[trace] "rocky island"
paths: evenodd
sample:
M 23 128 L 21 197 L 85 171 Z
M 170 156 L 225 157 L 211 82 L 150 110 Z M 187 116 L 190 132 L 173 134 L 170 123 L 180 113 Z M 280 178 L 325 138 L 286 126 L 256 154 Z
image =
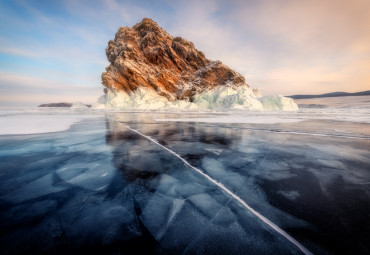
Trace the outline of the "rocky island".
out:
M 53 103 L 41 104 L 37 107 L 71 107 L 72 105 L 72 103 L 68 103 L 63 102 L 59 103 Z
M 291 99 L 280 96 L 261 98 L 258 90 L 250 88 L 246 83 L 244 76 L 231 69 L 220 61 L 214 61 L 207 59 L 204 53 L 195 48 L 193 43 L 181 37 L 174 37 L 168 33 L 155 22 L 147 17 L 132 27 L 120 27 L 113 40 L 109 41 L 106 50 L 106 54 L 110 64 L 102 74 L 102 83 L 105 88 L 105 95 L 99 98 L 97 103 L 92 106 L 96 108 L 116 108 L 145 110 L 150 109 L 224 109 L 275 110 L 279 109 L 288 110 L 297 110 L 297 106 Z
M 37 107 L 59 107 L 57 108 L 63 107 L 75 109 L 79 109 L 88 108 L 92 106 L 93 105 L 87 104 L 85 104 L 81 102 L 77 102 L 71 103 L 61 102 L 63 103 L 53 103 L 41 104 Z

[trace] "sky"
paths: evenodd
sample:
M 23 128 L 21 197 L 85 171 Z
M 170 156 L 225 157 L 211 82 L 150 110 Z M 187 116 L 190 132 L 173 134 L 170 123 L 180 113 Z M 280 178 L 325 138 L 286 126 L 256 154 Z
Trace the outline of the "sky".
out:
M 195 43 L 196 48 L 204 52 L 209 59 L 218 60 L 244 75 L 248 84 L 254 88 L 259 88 L 263 95 L 279 94 L 283 95 L 304 94 L 318 94 L 336 91 L 352 92 L 370 90 L 370 0 L 313 0 L 309 1 L 287 0 L 186 0 L 182 1 L 168 0 L 149 1 L 89 0 L 82 1 L 74 0 L 1 0 L 0 5 L 0 106 L 36 106 L 41 103 L 81 101 L 87 103 L 93 103 L 103 92 L 101 81 L 101 74 L 109 64 L 104 53 L 108 42 L 112 39 L 120 26 L 133 26 L 145 17 L 151 18 L 173 36 L 181 36 Z

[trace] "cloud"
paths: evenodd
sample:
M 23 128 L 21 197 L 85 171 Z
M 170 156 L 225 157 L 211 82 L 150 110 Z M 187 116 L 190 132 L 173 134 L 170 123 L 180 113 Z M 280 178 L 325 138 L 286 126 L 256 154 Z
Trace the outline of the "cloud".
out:
M 51 71 L 42 77 L 30 75 L 19 72 L 8 72 L 0 71 L 0 84 L 7 84 L 13 86 L 18 86 L 36 88 L 43 89 L 43 88 L 47 89 L 51 87 L 58 88 L 72 89 L 76 87 L 86 87 L 86 85 L 93 87 L 94 83 L 99 86 L 100 80 L 99 78 L 97 81 L 96 77 L 82 75 L 78 73 L 76 74 L 66 73 L 58 71 Z M 66 75 L 70 75 L 71 80 L 67 79 L 63 81 L 61 77 Z M 75 82 L 70 82 L 70 80 L 77 81 Z
M 370 18 L 368 14 L 370 10 L 370 2 L 365 0 L 346 1 L 330 0 L 297 1 L 293 0 L 270 1 L 263 0 L 261 1 L 228 1 L 229 5 L 225 7 L 225 1 L 205 1 L 199 2 L 189 1 L 172 4 L 175 10 L 174 31 L 195 42 L 196 46 L 205 49 L 206 55 L 214 59 L 219 59 L 246 76 L 246 80 L 254 87 L 259 87 L 267 94 L 279 92 L 283 94 L 300 93 L 319 93 L 339 90 L 350 91 L 370 89 L 368 69 L 370 60 Z M 194 17 L 189 20 L 189 12 Z
M 345 1 L 324 0 L 304 1 L 284 0 L 280 1 L 260 1 L 251 8 L 247 2 L 239 2 L 240 7 L 233 16 L 242 32 L 254 34 L 254 38 L 263 38 L 264 43 L 271 42 L 270 50 L 274 48 L 276 52 L 270 60 L 276 63 L 269 68 L 265 68 L 265 75 L 272 79 L 289 82 L 294 79 L 297 86 L 308 82 L 312 84 L 311 90 L 321 91 L 326 87 L 329 92 L 333 87 L 321 84 L 329 82 L 338 85 L 337 90 L 347 90 L 369 88 L 368 78 L 352 84 L 359 77 L 367 76 L 368 71 L 363 66 L 370 62 L 370 18 L 368 14 L 370 9 L 370 2 L 365 0 Z
M 368 13 L 370 6 L 369 0 L 356 0 L 352 1 L 338 0 L 324 0 L 302 1 L 287 0 L 275 1 L 270 1 L 262 0 L 252 9 L 247 5 L 242 8 L 238 8 L 237 19 L 243 26 L 256 33 L 262 33 L 284 43 L 294 47 L 300 45 L 309 49 L 316 49 L 326 50 L 330 52 L 339 48 L 350 47 L 360 41 L 369 40 L 370 19 Z M 248 21 L 253 19 L 253 23 Z

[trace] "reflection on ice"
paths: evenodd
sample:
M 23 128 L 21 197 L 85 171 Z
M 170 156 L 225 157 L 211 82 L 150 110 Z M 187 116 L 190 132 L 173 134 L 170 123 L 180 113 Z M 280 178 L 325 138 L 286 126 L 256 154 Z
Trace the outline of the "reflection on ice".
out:
M 127 114 L 113 113 L 99 119 L 88 119 L 73 126 L 70 130 L 52 134 L 0 137 L 0 209 L 1 225 L 0 248 L 6 253 L 36 254 L 45 253 L 75 253 L 98 252 L 106 254 L 126 253 L 155 254 L 171 253 L 228 254 L 301 254 L 300 250 L 240 204 L 236 199 L 193 169 L 198 169 L 220 184 L 292 236 L 314 253 L 321 254 L 336 253 L 346 250 L 358 255 L 368 253 L 370 227 L 367 223 L 370 201 L 370 163 L 368 131 L 357 132 L 367 124 L 342 123 L 339 130 L 337 123 L 310 121 L 275 124 L 222 124 L 183 122 L 153 122 L 153 114 Z M 361 136 L 362 139 L 338 138 L 338 132 Z M 304 133 L 324 132 L 335 135 L 325 136 L 311 136 Z M 156 114 L 160 118 L 175 118 L 176 114 Z
M 244 200 L 234 193 L 229 189 L 224 186 L 224 184 L 214 179 L 205 173 L 201 170 L 191 165 L 190 163 L 175 152 L 159 143 L 158 141 L 150 137 L 143 134 L 137 130 L 131 128 L 127 126 L 125 127 L 133 132 L 139 135 L 157 145 L 170 153 L 183 162 L 186 166 L 191 168 L 204 177 L 209 181 L 214 184 L 228 195 L 229 195 L 244 206 L 251 213 L 266 224 L 271 227 L 271 229 L 276 231 L 276 233 L 281 235 L 303 252 L 305 254 L 311 254 L 311 252 L 309 251 L 301 244 L 286 232 L 280 228 L 275 224 L 248 205 Z M 214 167 L 211 166 L 211 168 L 218 168 L 218 166 Z M 204 200 L 202 204 L 203 205 L 205 204 L 204 201 L 208 201 Z M 212 162 L 214 165 L 218 163 Z M 202 139 L 199 140 L 202 141 Z M 222 143 L 225 144 L 227 143 Z

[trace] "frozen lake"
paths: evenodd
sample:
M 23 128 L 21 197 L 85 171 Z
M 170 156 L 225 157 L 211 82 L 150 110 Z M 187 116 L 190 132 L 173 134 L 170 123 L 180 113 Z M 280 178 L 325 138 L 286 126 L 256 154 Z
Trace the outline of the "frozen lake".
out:
M 335 104 L 322 106 L 316 102 L 296 102 L 305 105 L 298 113 L 235 112 L 231 113 L 141 113 L 74 111 L 67 109 L 51 110 L 29 109 L 5 109 L 0 112 L 0 217 L 1 221 L 0 246 L 2 254 L 90 253 L 113 254 L 300 254 L 370 254 L 370 112 L 365 98 L 362 105 L 346 103 L 345 108 Z

